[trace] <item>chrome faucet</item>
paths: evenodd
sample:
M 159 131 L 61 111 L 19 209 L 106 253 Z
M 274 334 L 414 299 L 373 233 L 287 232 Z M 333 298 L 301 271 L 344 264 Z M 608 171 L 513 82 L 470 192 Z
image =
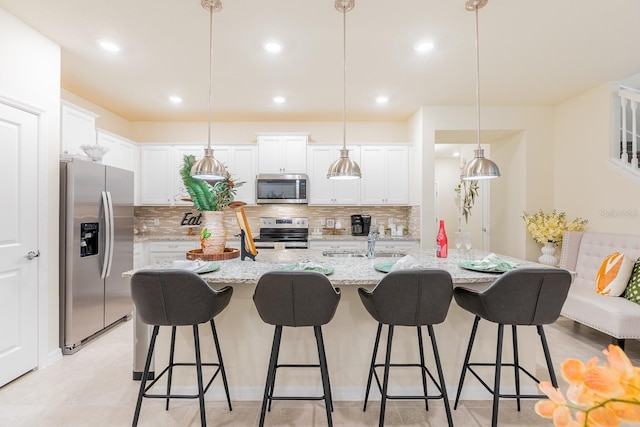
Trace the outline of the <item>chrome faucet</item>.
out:
M 367 257 L 370 259 L 373 259 L 375 255 L 375 244 L 376 236 L 374 232 L 370 230 L 368 237 Z

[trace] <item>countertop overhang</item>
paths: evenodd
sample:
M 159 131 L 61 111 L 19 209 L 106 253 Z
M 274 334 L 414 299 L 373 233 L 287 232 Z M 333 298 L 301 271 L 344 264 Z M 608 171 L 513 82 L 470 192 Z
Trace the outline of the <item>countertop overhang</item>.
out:
M 334 268 L 334 272 L 328 277 L 334 286 L 353 285 L 376 285 L 385 274 L 374 269 L 375 264 L 395 261 L 399 258 L 386 258 L 382 257 L 371 259 L 364 257 L 331 257 L 323 256 L 323 251 L 310 249 L 302 250 L 291 249 L 283 250 L 259 250 L 256 261 L 248 259 L 242 261 L 238 258 L 232 260 L 216 261 L 220 266 L 217 271 L 201 275 L 204 280 L 211 284 L 256 284 L 259 278 L 268 271 L 278 270 L 287 265 L 303 262 L 311 262 Z M 465 253 L 450 250 L 448 258 L 437 258 L 433 252 L 409 252 L 421 267 L 443 269 L 451 273 L 454 284 L 464 284 L 493 282 L 500 274 L 486 273 L 467 270 L 460 267 L 459 262 L 471 259 L 481 259 L 490 253 L 478 250 L 473 250 L 470 256 Z M 515 264 L 519 267 L 540 268 L 545 266 L 532 262 L 522 260 L 503 255 L 498 255 L 504 259 Z M 158 264 L 147 268 L 169 268 L 170 264 Z M 123 273 L 123 277 L 130 277 L 136 270 Z

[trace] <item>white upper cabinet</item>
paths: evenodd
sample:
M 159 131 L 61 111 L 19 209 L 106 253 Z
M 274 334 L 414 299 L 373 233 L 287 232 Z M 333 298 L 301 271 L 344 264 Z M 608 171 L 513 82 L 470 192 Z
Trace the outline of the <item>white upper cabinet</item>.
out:
M 307 173 L 307 147 L 308 135 L 258 135 L 258 173 L 267 173 L 278 174 L 289 173 L 287 174 Z
M 96 129 L 97 140 L 97 144 L 108 148 L 109 149 L 105 154 L 102 161 L 103 164 L 120 168 L 136 172 L 139 168 L 139 152 L 138 145 L 132 141 L 128 140 L 124 138 L 101 129 Z
M 61 101 L 61 145 L 60 153 L 63 155 L 86 155 L 79 147 L 86 144 L 91 145 L 96 143 L 95 121 L 98 115 L 79 107 L 65 101 Z
M 140 147 L 141 167 L 141 205 L 191 205 L 193 202 L 181 200 L 190 198 L 184 186 L 180 174 L 184 155 L 194 155 L 197 161 L 204 156 L 204 145 L 155 145 L 145 144 Z M 234 145 L 228 145 L 222 146 L 214 145 L 214 157 L 225 165 L 235 180 L 247 182 L 238 188 L 235 199 L 250 204 L 255 204 L 256 146 Z
M 140 201 L 142 205 L 174 205 L 174 200 L 173 195 L 174 181 L 178 171 L 175 167 L 173 146 L 164 145 L 155 145 L 141 144 L 140 149 Z
M 361 146 L 361 161 L 360 165 L 362 174 L 361 185 L 361 197 L 360 201 L 362 205 L 406 205 L 409 201 L 409 176 L 408 171 L 409 147 L 405 146 Z
M 331 180 L 327 178 L 328 167 L 339 158 L 342 146 L 328 145 L 310 145 L 307 150 L 308 156 L 307 160 L 309 180 L 309 204 L 316 205 L 357 205 L 360 200 L 360 179 L 348 180 Z M 348 147 L 350 158 L 360 164 L 360 147 Z

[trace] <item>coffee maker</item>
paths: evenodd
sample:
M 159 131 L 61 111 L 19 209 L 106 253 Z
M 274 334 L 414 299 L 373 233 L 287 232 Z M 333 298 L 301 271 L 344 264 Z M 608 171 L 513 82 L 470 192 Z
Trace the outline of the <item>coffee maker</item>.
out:
M 371 222 L 371 216 L 366 214 L 360 215 L 351 215 L 351 231 L 353 236 L 365 236 L 369 234 Z

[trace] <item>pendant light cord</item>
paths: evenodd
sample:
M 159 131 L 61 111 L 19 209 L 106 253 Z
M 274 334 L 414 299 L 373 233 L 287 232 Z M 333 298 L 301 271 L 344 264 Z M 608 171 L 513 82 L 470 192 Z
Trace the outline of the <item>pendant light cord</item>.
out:
M 212 111 L 212 91 L 213 69 L 213 19 L 214 9 L 213 4 L 210 4 L 209 10 L 210 14 L 210 18 L 209 49 L 209 77 L 208 110 L 208 143 L 207 148 L 211 150 L 211 133 Z
M 479 7 L 476 4 L 475 11 L 475 18 L 476 40 L 476 98 L 477 120 L 477 135 L 478 149 L 481 150 L 481 143 L 480 104 L 480 84 L 479 47 L 478 12 Z
M 347 73 L 346 58 L 346 11 L 347 13 L 346 7 L 342 7 L 343 19 L 343 149 L 346 149 L 346 86 L 346 77 Z

